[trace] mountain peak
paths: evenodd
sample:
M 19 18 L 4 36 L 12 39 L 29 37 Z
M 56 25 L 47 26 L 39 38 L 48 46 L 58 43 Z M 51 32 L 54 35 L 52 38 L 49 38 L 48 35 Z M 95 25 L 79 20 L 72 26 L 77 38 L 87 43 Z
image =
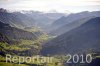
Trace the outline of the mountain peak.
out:
M 0 12 L 7 12 L 7 10 L 3 8 L 0 8 Z

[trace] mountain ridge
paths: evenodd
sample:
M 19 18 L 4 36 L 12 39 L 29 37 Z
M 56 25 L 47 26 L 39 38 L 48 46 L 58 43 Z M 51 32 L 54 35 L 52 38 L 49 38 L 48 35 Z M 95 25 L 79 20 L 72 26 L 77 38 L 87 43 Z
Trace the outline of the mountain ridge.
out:
M 78 52 L 82 53 L 82 52 L 87 50 L 87 51 L 91 49 L 92 50 L 97 50 L 95 51 L 100 50 L 100 46 L 99 48 L 100 44 L 99 46 L 100 40 L 100 34 L 99 36 L 100 32 L 99 29 L 100 31 L 100 17 L 96 17 L 98 18 L 95 18 L 88 20 L 89 21 L 80 26 L 70 31 L 59 36 L 43 45 L 43 48 L 41 52 L 42 53 L 45 55 L 48 54 L 54 55 L 57 54 L 55 55 L 59 54 L 57 55 L 62 54 L 73 53 L 71 54 L 75 53 L 79 53 Z

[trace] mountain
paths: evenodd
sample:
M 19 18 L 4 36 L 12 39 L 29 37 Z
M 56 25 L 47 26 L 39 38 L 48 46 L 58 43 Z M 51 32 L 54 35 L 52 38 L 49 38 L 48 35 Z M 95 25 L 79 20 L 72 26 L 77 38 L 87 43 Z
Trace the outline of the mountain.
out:
M 90 19 L 92 18 L 96 18 L 94 17 L 86 17 L 88 18 L 83 18 L 72 22 L 67 24 L 65 24 L 65 25 L 53 30 L 49 33 L 49 35 L 56 36 L 58 36 L 65 33 L 66 32 L 67 32 L 75 28 L 76 28 L 85 23 Z
M 43 55 L 47 55 L 48 54 L 53 55 L 66 54 L 70 53 L 72 54 L 77 53 L 81 53 L 90 51 L 94 50 L 92 51 L 96 51 L 100 50 L 100 17 L 95 17 L 97 18 L 93 18 L 89 20 L 85 23 L 76 28 L 61 35 L 57 37 L 56 38 L 51 40 L 52 41 L 49 41 L 43 45 L 41 52 Z
M 15 14 L 7 12 L 4 12 L 0 11 L 0 21 L 11 25 L 11 26 L 20 27 L 24 27 L 24 25 L 20 18 L 18 18 Z
M 24 39 L 33 40 L 37 38 L 36 35 L 33 34 L 33 33 L 25 31 L 24 30 L 13 27 L 12 27 L 8 24 L 6 24 L 2 22 L 0 22 L 0 33 L 6 36 L 8 39 L 13 40 L 13 39 L 17 40 Z
M 9 40 L 7 37 L 0 33 L 0 42 L 8 42 Z
M 14 27 L 21 28 L 28 27 L 35 26 L 35 22 L 36 23 L 34 19 L 34 17 L 29 17 L 26 15 L 20 12 L 9 12 L 5 9 L 2 9 L 1 7 L 0 12 L 0 21 L 4 22 L 5 23 L 9 24 Z
M 46 13 L 35 11 L 24 11 L 22 12 L 31 18 L 34 18 L 36 22 L 36 25 L 44 29 L 44 30 L 51 24 L 55 21 L 63 16 L 67 16 L 69 14 L 59 13 Z
M 10 25 L 3 22 L 0 22 L 0 57 L 1 55 L 4 56 L 7 54 L 17 55 L 24 56 L 31 56 L 39 54 L 40 48 L 40 44 L 47 39 L 47 35 L 41 31 L 36 29 L 37 28 L 31 28 L 31 29 L 27 27 L 28 28 L 23 29 L 21 29 L 14 27 L 10 26 Z
M 64 30 L 62 32 L 66 30 L 61 28 L 67 28 L 67 24 L 70 24 L 68 23 L 73 24 L 71 23 L 75 24 L 73 23 L 77 21 L 79 20 L 79 21 L 85 18 L 96 17 L 100 17 L 100 11 L 96 11 L 92 12 L 84 11 L 86 12 L 74 13 L 71 14 L 66 17 L 64 16 L 52 23 L 53 24 L 49 27 L 53 27 L 50 29 L 50 33 L 52 33 L 52 32 L 57 30 L 58 31 L 60 29 Z M 56 33 L 57 33 L 57 32 L 56 31 Z
M 26 26 L 24 27 L 31 27 L 36 25 L 36 21 L 35 21 L 34 17 L 30 17 L 25 14 L 24 14 L 20 12 L 13 12 L 13 14 L 15 14 L 20 20 L 21 18 L 21 22 Z
M 52 23 L 58 19 L 63 16 L 67 16 L 67 14 L 61 13 L 45 13 L 34 11 L 27 11 L 17 12 L 19 11 L 13 12 L 9 12 L 8 10 L 1 8 L 0 11 L 0 21 L 8 24 L 11 26 L 23 29 L 23 28 L 28 27 L 34 27 L 32 26 L 37 27 L 38 27 L 44 30 L 44 31 L 48 30 L 48 26 Z

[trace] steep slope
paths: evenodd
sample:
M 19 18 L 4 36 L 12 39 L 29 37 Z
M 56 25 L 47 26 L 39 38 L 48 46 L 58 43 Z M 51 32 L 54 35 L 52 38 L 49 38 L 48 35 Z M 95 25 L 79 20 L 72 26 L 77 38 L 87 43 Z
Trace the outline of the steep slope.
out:
M 34 17 L 29 17 L 26 15 L 19 12 L 7 12 L 7 9 L 6 11 L 2 11 L 6 9 L 0 9 L 1 10 L 0 13 L 0 21 L 1 21 L 10 25 L 11 26 L 15 27 L 20 28 L 28 27 L 35 26 L 35 22 Z
M 13 12 L 13 14 L 14 14 L 19 18 L 20 18 L 22 22 L 25 26 L 26 27 L 31 27 L 36 25 L 36 21 L 35 21 L 34 17 L 28 17 L 27 15 L 20 12 Z
M 56 54 L 54 55 L 61 54 L 73 53 L 71 54 L 76 53 L 77 53 L 81 52 L 79 53 L 87 52 L 88 50 L 92 50 L 99 51 L 100 49 L 100 17 L 96 17 L 98 18 L 94 18 L 89 20 L 85 23 L 77 28 L 74 29 L 64 34 L 59 36 L 43 45 L 43 49 L 42 49 L 41 53 L 45 55 L 48 54 L 52 54 L 50 55 Z
M 76 28 L 85 23 L 90 19 L 92 18 L 96 18 L 94 17 L 86 17 L 88 18 L 83 18 L 70 23 L 66 24 L 65 25 L 51 31 L 49 34 L 50 35 L 54 36 L 58 36 L 65 33 L 66 32 L 67 32 L 75 28 Z
M 60 13 L 46 13 L 35 11 L 24 11 L 25 14 L 31 18 L 34 18 L 36 22 L 36 25 L 40 27 L 45 30 L 49 30 L 45 28 L 48 28 L 48 26 L 58 19 L 62 17 L 62 16 L 66 16 L 68 14 Z
M 32 26 L 41 28 L 45 31 L 48 30 L 48 26 L 53 22 L 63 16 L 65 16 L 65 14 L 61 13 L 45 13 L 32 11 L 28 11 L 16 12 L 9 12 L 5 9 L 1 8 L 0 11 L 0 21 L 8 24 L 11 26 L 23 29 L 23 28 L 28 27 L 34 27 Z
M 34 18 L 38 23 L 42 23 L 45 24 L 43 23 L 50 24 L 54 21 L 58 19 L 63 16 L 65 16 L 65 14 L 63 13 L 46 13 L 35 11 L 28 11 L 25 13 L 27 16 L 34 17 Z
M 9 42 L 9 39 L 7 37 L 0 33 L 0 42 Z
M 51 30 L 51 32 L 54 32 L 52 30 L 58 30 L 59 28 L 68 24 L 76 21 L 84 18 L 93 17 L 100 17 L 100 11 L 96 11 L 92 12 L 84 11 L 86 12 L 75 13 L 71 14 L 66 17 L 65 16 L 60 18 L 61 19 L 56 20 L 50 27 L 52 27 Z M 62 27 L 64 28 L 66 27 Z M 63 30 L 64 30 L 65 29 L 63 29 Z
M 5 9 L 3 9 L 1 10 L 0 8 L 1 12 L 0 10 L 0 21 L 11 25 L 11 26 L 20 27 L 24 27 L 24 25 L 21 19 L 16 16 L 15 14 L 4 11 L 1 11 Z
M 2 22 L 0 22 L 0 56 L 3 55 L 1 56 L 5 56 L 5 54 L 19 55 L 24 56 L 31 56 L 37 54 L 35 55 L 39 54 L 40 48 L 40 42 L 41 42 L 45 39 L 42 38 L 41 40 L 41 36 L 45 36 L 43 32 L 39 31 L 33 32 L 25 30 L 20 29 L 13 27 L 12 27 L 8 24 L 6 24 Z
M 33 33 L 25 31 L 24 30 L 13 27 L 12 27 L 8 24 L 6 24 L 2 22 L 0 22 L 0 33 L 6 36 L 7 37 L 9 38 L 7 39 L 13 40 L 14 39 L 18 40 L 22 39 L 26 39 L 33 40 L 37 38 Z

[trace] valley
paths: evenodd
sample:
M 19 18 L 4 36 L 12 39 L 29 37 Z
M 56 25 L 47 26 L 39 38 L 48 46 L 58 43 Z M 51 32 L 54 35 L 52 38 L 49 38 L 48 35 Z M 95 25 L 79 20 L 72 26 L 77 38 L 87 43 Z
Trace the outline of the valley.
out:
M 46 62 L 42 63 L 38 63 L 38 62 L 36 58 L 34 62 L 26 63 L 28 62 L 25 62 L 21 63 L 20 66 L 91 66 L 94 64 L 98 64 L 94 61 L 99 62 L 100 60 L 100 38 L 100 11 L 92 11 L 94 12 L 83 11 L 85 12 L 67 14 L 63 13 L 45 13 L 34 11 L 28 11 L 16 12 L 18 11 L 13 12 L 9 12 L 8 10 L 1 8 L 0 11 L 0 66 L 19 66 L 19 64 L 20 63 L 13 63 L 13 60 L 10 64 L 10 62 L 6 63 L 6 54 L 9 54 L 15 57 L 19 57 L 19 56 L 23 57 L 27 57 L 40 56 L 40 57 L 38 60 L 40 61 L 44 58 L 40 58 L 42 57 L 46 58 L 53 57 L 52 63 L 48 63 Z M 71 54 L 72 56 L 75 54 L 81 55 L 82 53 L 83 55 L 90 54 L 93 58 L 91 62 L 92 63 L 88 63 L 80 64 L 79 62 L 77 63 L 66 63 L 66 61 L 71 57 L 67 57 L 68 54 Z M 72 61 L 73 57 L 72 59 L 69 59 Z M 28 59 L 29 61 L 29 58 Z

